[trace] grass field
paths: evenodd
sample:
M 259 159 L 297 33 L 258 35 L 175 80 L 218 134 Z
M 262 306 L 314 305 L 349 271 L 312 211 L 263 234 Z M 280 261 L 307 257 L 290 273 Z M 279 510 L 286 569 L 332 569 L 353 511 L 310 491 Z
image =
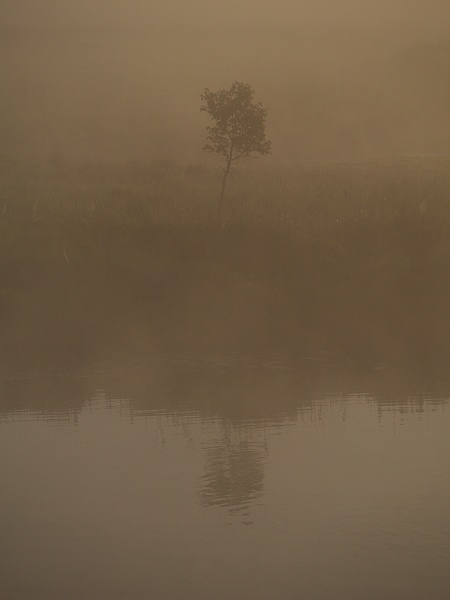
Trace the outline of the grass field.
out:
M 42 164 L 26 164 L 4 158 L 1 162 L 0 231 L 0 301 L 1 351 L 6 356 L 28 361 L 54 356 L 75 357 L 122 352 L 256 353 L 307 354 L 331 352 L 350 358 L 380 361 L 430 361 L 450 355 L 450 160 L 442 158 L 412 158 L 378 162 L 277 164 L 257 162 L 241 167 L 230 180 L 221 221 L 215 219 L 221 174 L 219 169 L 197 165 L 182 166 L 162 161 L 149 164 L 98 164 L 72 165 L 57 157 Z

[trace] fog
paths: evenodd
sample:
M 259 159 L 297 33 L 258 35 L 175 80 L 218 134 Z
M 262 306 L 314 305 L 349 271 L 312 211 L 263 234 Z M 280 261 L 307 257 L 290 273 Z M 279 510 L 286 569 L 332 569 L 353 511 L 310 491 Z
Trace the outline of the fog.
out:
M 329 0 L 304 0 L 300 3 L 294 0 L 283 0 L 276 4 L 268 0 L 257 2 L 253 0 L 231 0 L 225 4 L 206 0 L 174 1 L 169 2 L 138 0 L 127 2 L 123 0 L 70 0 L 63 3 L 53 0 L 46 0 L 36 3 L 29 0 L 7 1 L 2 3 L 3 23 L 10 26 L 71 27 L 75 26 L 130 27 L 156 28 L 162 26 L 177 28 L 194 34 L 207 27 L 219 31 L 225 26 L 243 28 L 250 33 L 276 27 L 302 33 L 306 31 L 312 36 L 328 30 L 337 37 L 344 32 L 366 37 L 370 28 L 374 35 L 393 35 L 397 38 L 401 37 L 430 35 L 447 32 L 448 25 L 443 19 L 449 16 L 448 3 L 444 0 L 375 0 L 342 0 L 336 3 Z
M 355 158 L 404 154 L 445 154 L 450 130 L 450 85 L 448 76 L 450 5 L 443 0 L 333 2 L 329 0 L 279 3 L 250 1 L 217 3 L 196 0 L 191 2 L 47 1 L 2 2 L 1 70 L 2 76 L 1 107 L 2 153 L 15 158 L 32 159 L 62 156 L 75 160 L 150 160 L 161 157 L 188 163 L 206 159 L 201 152 L 207 118 L 199 113 L 200 95 L 204 88 L 228 87 L 235 80 L 248 82 L 255 88 L 256 96 L 268 109 L 268 135 L 273 145 L 272 160 Z
M 450 598 L 448 570 L 450 517 L 450 375 L 450 208 L 450 0 L 165 0 L 2 0 L 0 7 L 0 441 L 1 583 L 5 597 L 17 600 L 159 599 L 272 600 L 276 598 L 410 600 Z M 220 126 L 225 117 L 229 141 L 219 127 L 206 131 L 211 119 Z

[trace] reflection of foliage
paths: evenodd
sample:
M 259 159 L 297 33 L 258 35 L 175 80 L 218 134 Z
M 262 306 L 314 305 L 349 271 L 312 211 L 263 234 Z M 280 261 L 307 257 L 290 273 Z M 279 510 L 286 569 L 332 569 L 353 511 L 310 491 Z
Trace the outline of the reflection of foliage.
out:
M 227 424 L 225 436 L 231 449 L 238 445 L 234 437 L 239 430 L 242 435 L 255 426 L 294 423 L 300 414 L 313 414 L 318 399 L 328 397 L 344 399 L 357 390 L 363 390 L 380 406 L 395 404 L 409 410 L 428 409 L 449 395 L 450 381 L 447 371 L 421 364 L 412 369 L 374 369 L 370 363 L 330 363 L 325 360 L 312 360 L 284 361 L 273 358 L 259 361 L 255 358 L 203 360 L 175 358 L 169 360 L 150 361 L 139 364 L 113 364 L 81 369 L 77 367 L 48 371 L 3 371 L 0 381 L 0 415 L 31 411 L 45 414 L 58 413 L 77 414 L 102 390 L 107 400 L 125 399 L 135 417 L 162 410 L 166 413 L 192 412 L 214 417 Z
M 261 496 L 263 492 L 264 466 L 265 451 L 263 443 L 250 440 L 245 434 L 245 439 L 241 439 L 242 431 L 234 431 L 230 429 L 225 431 L 225 439 L 220 441 L 217 445 L 207 451 L 206 456 L 207 461 L 203 487 L 200 491 L 201 504 L 208 506 L 227 506 L 231 512 L 240 512 L 248 507 L 249 503 Z
M 88 404 L 94 395 L 95 391 L 92 387 L 92 380 L 71 375 L 60 376 L 53 374 L 37 373 L 28 373 L 23 376 L 11 376 L 0 382 L 0 418 L 2 415 L 35 414 L 44 419 L 54 417 L 61 421 L 76 421 L 83 408 Z

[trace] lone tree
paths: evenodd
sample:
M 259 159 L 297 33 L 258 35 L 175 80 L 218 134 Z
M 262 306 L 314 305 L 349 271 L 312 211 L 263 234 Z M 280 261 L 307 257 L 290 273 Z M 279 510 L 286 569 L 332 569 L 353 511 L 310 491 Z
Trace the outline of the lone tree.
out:
M 249 84 L 234 82 L 229 90 L 220 90 L 212 93 L 207 87 L 201 97 L 203 104 L 200 110 L 209 114 L 215 124 L 207 127 L 208 134 L 207 143 L 203 148 L 204 152 L 216 153 L 224 157 L 226 162 L 224 167 L 221 167 L 224 173 L 218 207 L 218 218 L 220 217 L 222 202 L 226 185 L 226 181 L 233 163 L 243 157 L 255 157 L 254 154 L 266 155 L 270 154 L 271 142 L 265 138 L 265 124 L 267 112 L 260 103 L 253 103 L 254 91 Z

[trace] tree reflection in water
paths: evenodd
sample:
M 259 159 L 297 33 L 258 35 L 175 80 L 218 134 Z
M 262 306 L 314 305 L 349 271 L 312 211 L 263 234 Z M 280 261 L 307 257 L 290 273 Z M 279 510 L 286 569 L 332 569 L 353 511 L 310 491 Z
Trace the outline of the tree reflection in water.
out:
M 226 422 L 223 426 L 223 435 L 215 441 L 214 446 L 206 449 L 205 454 L 206 461 L 205 474 L 202 479 L 202 486 L 199 492 L 200 503 L 204 506 L 223 506 L 229 509 L 230 514 L 248 515 L 249 507 L 263 495 L 264 479 L 264 464 L 267 458 L 268 447 L 265 439 L 255 435 L 244 427 L 236 428 Z
M 384 411 L 401 414 L 412 411 L 432 410 L 441 398 L 448 397 L 450 382 L 430 371 L 377 369 L 370 365 L 338 364 L 322 361 L 300 361 L 293 365 L 279 360 L 253 361 L 196 361 L 182 359 L 59 371 L 24 373 L 4 372 L 0 382 L 0 419 L 12 420 L 24 418 L 64 421 L 76 426 L 81 413 L 98 400 L 106 401 L 106 408 L 113 408 L 118 402 L 128 418 L 156 417 L 157 428 L 164 442 L 163 422 L 167 419 L 171 426 L 180 427 L 190 446 L 197 449 L 203 465 L 203 472 L 198 482 L 197 497 L 202 507 L 221 507 L 231 514 L 248 517 L 250 507 L 262 499 L 264 491 L 265 466 L 269 459 L 269 431 L 293 425 L 300 419 L 322 420 L 323 400 L 341 405 L 344 419 L 349 397 L 358 393 L 377 407 L 379 418 Z M 202 422 L 207 424 L 201 433 L 197 426 Z

